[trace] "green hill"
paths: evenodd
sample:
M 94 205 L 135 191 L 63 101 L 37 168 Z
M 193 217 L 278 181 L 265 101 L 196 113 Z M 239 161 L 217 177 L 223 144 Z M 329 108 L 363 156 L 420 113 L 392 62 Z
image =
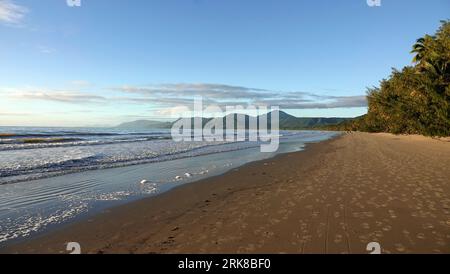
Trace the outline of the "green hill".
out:
M 280 129 L 312 129 L 325 126 L 336 125 L 339 123 L 346 121 L 350 121 L 352 119 L 346 118 L 324 118 L 320 117 L 314 118 L 302 118 L 296 117 L 286 113 L 287 112 L 279 111 L 279 123 Z M 161 128 L 171 128 L 173 124 L 172 122 L 162 122 L 146 120 L 140 120 L 121 124 L 116 128 L 127 129 L 142 129 Z M 223 119 L 223 124 L 225 128 L 225 124 L 226 118 L 231 117 L 234 119 L 234 123 L 236 128 L 238 117 L 240 115 L 244 116 L 245 124 L 248 129 L 250 119 L 254 119 L 257 117 L 253 117 L 246 115 L 242 114 L 230 114 L 226 116 L 221 118 L 202 118 L 202 124 L 204 125 L 214 119 Z M 270 129 L 270 124 L 272 112 L 262 116 L 267 116 L 268 126 Z M 192 126 L 194 123 L 194 118 L 190 118 Z M 185 119 L 190 119 L 188 118 L 182 118 Z

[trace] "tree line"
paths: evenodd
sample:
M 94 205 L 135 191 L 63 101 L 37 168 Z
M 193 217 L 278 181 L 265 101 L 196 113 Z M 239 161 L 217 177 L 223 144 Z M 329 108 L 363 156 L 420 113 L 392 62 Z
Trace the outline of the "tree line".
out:
M 368 108 L 368 113 L 351 121 L 347 121 L 337 125 L 328 127 L 328 129 L 337 130 L 377 132 L 387 132 L 397 134 L 420 134 L 430 136 L 450 136 L 450 21 L 446 19 L 434 35 L 426 35 L 418 39 L 412 48 L 411 52 L 414 56 L 412 65 L 399 70 L 394 69 L 389 77 L 381 81 L 379 87 L 369 88 L 367 92 Z

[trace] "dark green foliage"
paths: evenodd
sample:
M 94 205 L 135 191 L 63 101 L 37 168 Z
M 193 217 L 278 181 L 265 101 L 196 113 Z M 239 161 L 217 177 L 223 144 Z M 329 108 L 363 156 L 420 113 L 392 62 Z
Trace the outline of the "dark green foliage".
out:
M 355 130 L 373 132 L 388 132 L 396 134 L 419 134 L 431 136 L 450 136 L 450 21 L 442 21 L 442 25 L 434 36 L 427 35 L 417 40 L 411 53 L 415 54 L 413 61 L 415 66 L 408 66 L 399 71 L 394 69 L 389 78 L 381 81 L 380 86 L 368 90 L 368 114 L 364 116 L 349 122 L 345 122 L 334 128 L 342 130 Z

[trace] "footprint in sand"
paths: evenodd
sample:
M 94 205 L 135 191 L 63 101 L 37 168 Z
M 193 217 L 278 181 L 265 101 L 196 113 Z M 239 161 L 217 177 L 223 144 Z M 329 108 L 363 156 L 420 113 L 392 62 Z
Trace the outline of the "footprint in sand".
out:
M 335 237 L 334 242 L 337 243 L 341 243 L 343 239 L 343 236 L 339 234 L 335 235 Z
M 368 241 L 369 237 L 366 235 L 361 235 L 357 237 L 361 240 L 359 241 L 366 243 Z
M 397 214 L 396 216 L 395 211 L 391 210 L 387 211 L 389 212 L 390 217 L 394 219 L 397 218 Z
M 426 239 L 425 234 L 421 233 L 418 233 L 416 236 L 416 238 L 423 240 Z
M 263 233 L 263 236 L 266 238 L 271 238 L 275 235 L 274 232 L 270 231 L 267 231 Z
M 276 224 L 282 222 L 278 219 L 273 218 L 268 221 L 272 224 Z
M 384 233 L 382 231 L 378 230 L 377 230 L 373 232 L 372 235 L 373 236 L 377 238 L 380 238 L 384 236 Z
M 399 252 L 405 252 L 406 250 L 405 246 L 404 246 L 401 244 L 395 244 L 396 250 Z

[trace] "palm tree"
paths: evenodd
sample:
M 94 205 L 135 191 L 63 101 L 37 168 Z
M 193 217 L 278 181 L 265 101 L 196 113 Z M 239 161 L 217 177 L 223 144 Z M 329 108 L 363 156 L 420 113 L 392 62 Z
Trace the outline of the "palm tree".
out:
M 447 62 L 443 58 L 439 45 L 442 42 L 438 40 L 436 36 L 425 35 L 425 37 L 419 38 L 413 46 L 411 53 L 415 54 L 413 62 L 417 64 L 418 69 L 422 72 L 426 71 L 431 72 L 437 75 L 442 76 L 446 72 L 447 68 Z
M 426 49 L 425 44 L 425 39 L 426 38 L 422 37 L 418 39 L 417 39 L 416 43 L 413 45 L 413 49 L 410 53 L 415 54 L 413 61 L 415 63 L 419 63 L 423 60 L 425 53 Z

